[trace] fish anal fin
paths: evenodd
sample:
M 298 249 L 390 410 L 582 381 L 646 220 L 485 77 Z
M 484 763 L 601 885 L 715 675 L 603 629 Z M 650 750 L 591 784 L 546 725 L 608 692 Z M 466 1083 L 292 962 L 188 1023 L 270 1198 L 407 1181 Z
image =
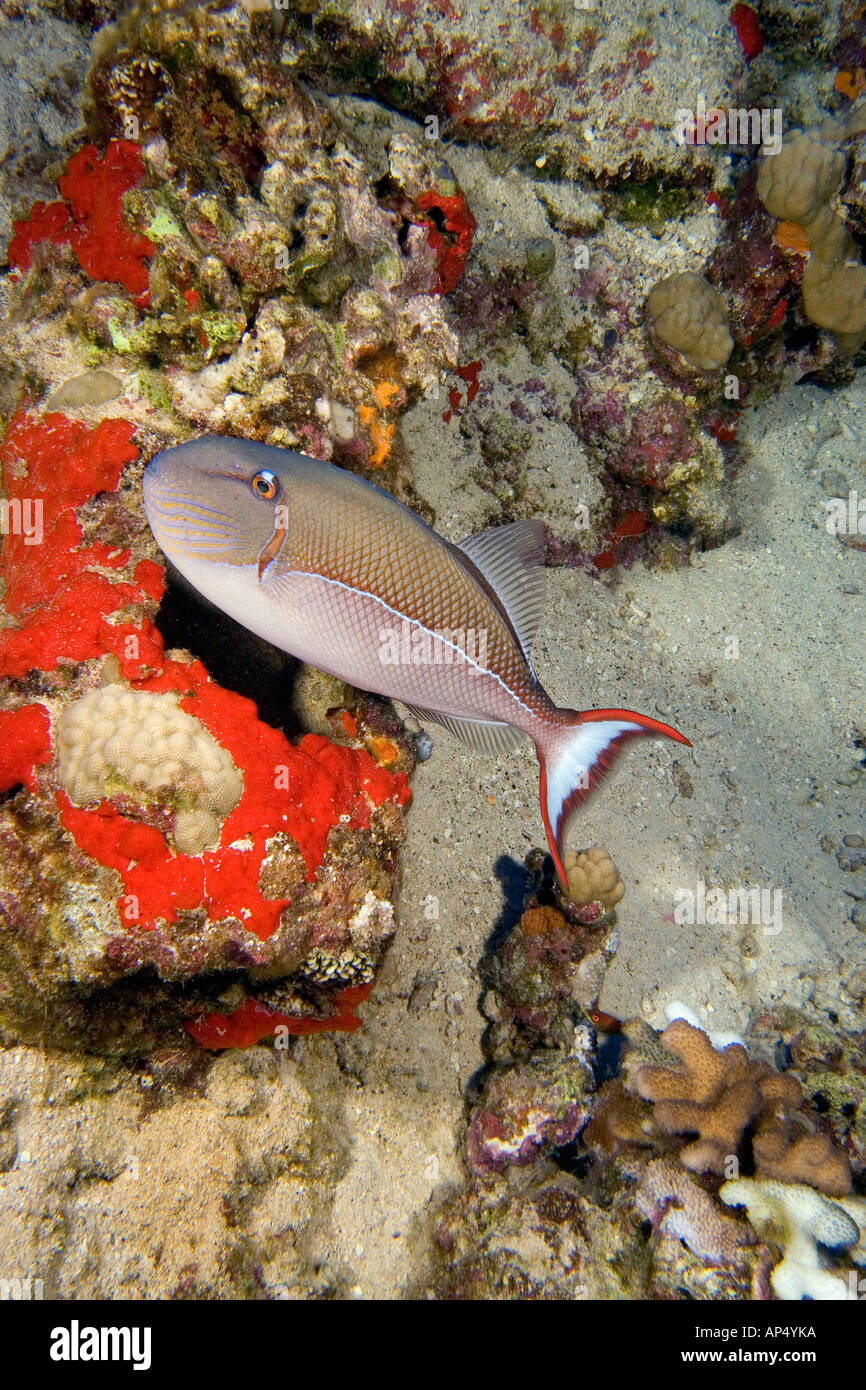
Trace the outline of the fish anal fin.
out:
M 476 751 L 489 754 L 494 754 L 511 750 L 523 740 L 524 736 L 519 730 L 508 724 L 494 721 L 478 721 L 449 715 L 411 705 L 405 706 L 422 723 L 437 723 L 458 737 Z

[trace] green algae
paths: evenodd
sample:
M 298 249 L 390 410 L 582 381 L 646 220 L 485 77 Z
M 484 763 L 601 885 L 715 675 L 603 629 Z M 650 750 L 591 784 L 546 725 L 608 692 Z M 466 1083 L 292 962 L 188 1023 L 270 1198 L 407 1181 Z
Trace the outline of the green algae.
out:
M 616 214 L 619 220 L 629 225 L 645 227 L 655 235 L 660 236 L 669 222 L 675 221 L 682 217 L 694 201 L 694 191 L 679 186 L 667 187 L 663 178 L 653 178 L 643 183 L 623 183 L 612 190 Z
M 166 384 L 160 375 L 143 369 L 137 374 L 136 384 L 141 395 L 150 401 L 157 409 L 170 410 L 172 402 Z
M 136 351 L 132 338 L 127 335 L 117 318 L 113 316 L 108 319 L 108 329 L 110 334 L 112 345 L 117 352 L 124 353 L 131 353 Z
M 167 209 L 163 208 L 157 208 L 150 222 L 145 229 L 145 233 L 150 240 L 158 244 L 163 244 L 166 240 L 183 237 L 183 233 L 181 228 Z

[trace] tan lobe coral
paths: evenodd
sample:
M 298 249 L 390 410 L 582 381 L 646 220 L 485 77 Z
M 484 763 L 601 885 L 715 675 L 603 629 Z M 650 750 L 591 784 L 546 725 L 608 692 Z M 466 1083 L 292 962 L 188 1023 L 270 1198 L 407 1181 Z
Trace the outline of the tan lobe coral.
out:
M 786 137 L 778 154 L 761 157 L 756 190 L 768 213 L 801 227 L 811 251 L 802 276 L 803 311 L 812 322 L 832 333 L 841 352 L 853 355 L 866 340 L 866 267 L 860 262 L 858 251 L 833 203 L 841 187 L 845 170 L 845 156 L 833 143 L 834 131 L 822 136 L 796 130 Z M 835 138 L 845 133 L 836 131 Z
M 783 142 L 781 148 L 776 155 L 764 154 L 759 163 L 757 182 L 758 195 L 768 212 L 775 217 L 802 225 L 814 218 L 819 211 L 840 189 L 845 171 L 845 158 L 833 145 L 801 130 L 794 130 Z
M 691 272 L 682 272 L 666 277 L 653 287 L 647 299 L 646 308 L 652 330 L 663 343 L 672 348 L 691 366 L 701 371 L 715 371 L 727 362 L 733 347 L 733 340 L 728 327 L 728 310 L 724 299 L 703 277 Z
M 567 851 L 564 860 L 569 896 L 574 903 L 580 906 L 593 902 L 598 902 L 607 909 L 613 908 L 624 897 L 625 887 L 613 859 L 604 848 L 597 846 L 578 853 Z
M 823 206 L 812 219 L 800 225 L 808 243 L 810 250 L 817 259 L 830 265 L 847 259 L 855 250 L 854 242 L 847 231 L 844 221 L 830 206 Z
M 177 849 L 192 856 L 218 843 L 223 819 L 236 807 L 243 790 L 243 777 L 228 754 L 198 719 L 182 710 L 175 695 L 132 690 L 120 684 L 108 684 L 85 695 L 64 708 L 57 722 L 58 780 L 75 804 L 84 806 L 120 795 L 136 798 L 144 804 L 168 806 L 176 811 L 174 833 Z
M 856 352 L 866 338 L 866 266 L 841 262 L 828 263 L 813 253 L 804 270 L 802 285 L 804 310 L 811 321 L 832 331 L 840 348 L 847 353 Z

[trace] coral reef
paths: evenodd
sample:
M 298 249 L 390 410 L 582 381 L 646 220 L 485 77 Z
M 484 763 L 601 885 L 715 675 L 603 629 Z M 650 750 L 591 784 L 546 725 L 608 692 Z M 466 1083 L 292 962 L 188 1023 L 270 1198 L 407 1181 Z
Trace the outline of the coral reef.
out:
M 170 588 L 140 512 L 140 466 L 161 446 L 204 429 L 292 446 L 368 476 L 434 519 L 413 491 L 403 430 L 455 445 L 436 506 L 455 525 L 472 488 L 480 526 L 543 513 L 548 522 L 548 561 L 603 575 L 643 557 L 671 567 L 736 531 L 731 482 L 747 447 L 736 440 L 745 407 L 806 376 L 826 387 L 851 380 L 866 339 L 866 142 L 855 101 L 866 89 L 866 26 L 851 3 L 826 13 L 802 0 L 690 7 L 688 61 L 676 25 L 653 25 L 631 0 L 610 13 L 559 0 L 524 7 L 385 0 L 220 3 L 50 0 L 41 54 L 21 0 L 6 0 L 0 44 L 0 234 L 10 237 L 0 330 L 3 534 L 0 644 L 0 1036 L 89 1054 L 50 1056 L 43 1100 L 27 1046 L 5 1059 L 0 1078 L 0 1188 L 12 1216 L 15 1268 L 51 1267 L 55 1296 L 230 1297 L 361 1296 L 347 1267 L 337 1273 L 317 1256 L 342 1172 L 320 1115 L 345 1109 L 346 1082 L 367 1094 L 347 1154 L 393 1085 L 431 1086 L 426 1045 L 442 993 L 450 1126 L 458 1076 L 478 1066 L 476 1040 L 460 1006 L 476 983 L 467 956 L 459 994 L 433 973 L 391 1000 L 420 1026 L 405 1043 L 423 1062 L 383 1061 L 374 1087 L 363 1062 L 385 1036 L 360 1021 L 395 922 L 395 873 L 416 748 L 390 707 L 241 642 L 232 670 L 205 649 L 204 620 Z M 567 856 L 568 895 L 531 859 L 522 909 L 508 900 L 481 962 L 484 1066 L 467 1086 L 463 1153 L 469 1181 L 440 1208 L 428 1296 L 465 1298 L 856 1298 L 866 1242 L 864 1036 L 769 1007 L 736 1044 L 681 1017 L 660 1033 L 597 1008 L 625 884 L 600 846 Z M 772 156 L 675 137 L 673 112 L 695 100 L 695 72 L 708 99 L 774 106 L 801 124 Z M 85 102 L 76 95 L 86 60 L 80 19 L 97 24 Z M 837 862 L 854 884 L 863 842 L 847 836 Z M 862 998 L 862 969 L 845 961 L 844 998 Z M 333 1049 L 294 1047 L 289 1038 L 336 1033 Z M 154 1192 L 176 1242 L 149 1225 Z M 140 1158 L 148 1182 L 126 1185 L 125 1163 Z M 190 1175 L 198 1173 L 197 1227 L 189 1222 Z M 417 1140 L 405 1168 L 427 1162 Z
M 216 1056 L 163 1046 L 134 1070 L 112 1059 L 22 1048 L 4 1053 L 0 1081 L 0 1200 L 9 1222 L 4 1242 L 4 1267 L 9 1278 L 38 1271 L 44 1299 L 100 1299 L 108 1286 L 129 1299 L 270 1299 L 346 1295 L 344 1281 L 307 1251 L 309 1229 L 327 1210 L 330 1191 L 339 1174 L 339 1156 L 323 1142 L 310 1083 L 271 1048 L 257 1047 Z
M 53 359 L 67 371 L 89 367 L 132 376 L 142 415 L 151 399 L 172 408 L 171 432 L 194 426 L 270 440 L 382 472 L 383 479 L 407 487 L 398 418 L 408 403 L 457 363 L 457 343 L 438 299 L 457 284 L 472 240 L 473 216 L 451 176 L 441 181 L 420 145 L 393 161 L 387 189 L 378 191 L 359 151 L 323 107 L 316 107 L 284 69 L 259 64 L 260 25 L 253 14 L 212 9 L 197 49 L 187 23 L 190 6 L 178 3 L 158 13 L 146 4 L 99 32 L 90 80 L 89 123 L 98 142 L 76 152 L 58 182 L 63 201 L 37 204 L 16 226 L 8 261 L 23 278 L 17 290 L 20 322 L 6 325 L 6 353 L 17 369 L 38 379 L 46 365 L 39 348 L 47 331 L 58 345 Z M 419 176 L 410 199 L 397 181 L 402 166 Z M 232 73 L 257 70 L 258 81 L 235 86 Z M 140 135 L 122 139 L 131 121 Z
M 588 175 L 604 183 L 659 174 L 694 180 L 706 175 L 710 160 L 699 150 L 695 159 L 669 138 L 675 91 L 681 90 L 682 78 L 673 35 L 657 29 L 650 35 L 639 10 L 628 8 L 601 25 L 597 13 L 558 2 L 517 9 L 462 10 L 448 1 L 430 9 L 412 0 L 344 0 L 321 11 L 286 12 L 282 47 L 297 67 L 328 90 L 348 90 L 381 96 L 421 120 L 435 112 L 448 138 L 483 140 L 493 151 L 530 162 L 541 158 L 546 174 L 575 179 Z M 733 30 L 721 38 L 696 26 L 694 60 L 708 84 L 721 83 L 724 67 L 744 62 Z
M 15 15 L 8 3 L 3 6 L 3 23 L 0 29 L 0 134 L 0 244 L 5 245 L 11 235 L 13 218 L 22 199 L 29 205 L 37 198 L 52 196 L 51 166 L 80 134 L 82 123 L 82 87 L 87 68 L 89 35 L 58 8 L 45 6 L 35 11 L 22 4 Z
M 857 1299 L 857 1275 L 852 1281 L 843 1273 L 829 1271 L 818 1247 L 847 1253 L 860 1264 L 866 1263 L 866 1250 L 863 1246 L 866 1229 L 866 1200 L 849 1198 L 845 1201 L 831 1200 L 810 1187 L 776 1181 L 744 1178 L 726 1182 L 721 1188 L 720 1197 L 729 1206 L 746 1207 L 751 1222 L 762 1236 L 782 1249 L 782 1259 L 774 1266 L 770 1283 L 777 1297 L 784 1300 L 816 1299 L 823 1300 Z
M 484 1039 L 489 1066 L 482 1081 L 480 1099 L 470 1112 L 465 1144 L 470 1171 L 481 1177 L 533 1163 L 539 1154 L 571 1144 L 588 1118 L 593 1079 L 593 1035 L 585 1020 L 597 997 L 612 948 L 610 933 L 596 932 L 547 905 L 538 905 L 540 881 L 536 856 L 532 854 L 523 915 L 503 942 L 490 951 L 480 967 L 485 988 L 481 1009 L 491 1022 Z
M 34 246 L 47 242 L 53 246 L 71 245 L 81 269 L 93 280 L 115 282 L 145 303 L 149 297 L 149 274 L 145 262 L 155 250 L 148 238 L 130 229 L 123 217 L 123 195 L 142 181 L 144 171 L 138 146 L 128 141 L 113 141 L 102 157 L 95 146 L 85 146 L 70 159 L 65 173 L 57 182 L 64 201 L 49 204 L 35 203 L 27 220 L 14 223 L 14 234 L 8 249 L 8 263 L 13 270 L 27 271 L 33 262 Z
M 3 549 L 6 625 L 0 635 L 4 705 L 2 840 L 0 962 L 4 983 L 1 1023 L 5 1035 L 110 1051 L 142 1051 L 197 1017 L 241 1009 L 246 1039 L 328 1025 L 355 1028 L 354 1002 L 334 993 L 344 983 L 361 990 L 395 927 L 390 897 L 402 805 L 409 799 L 405 771 L 389 771 L 374 754 L 409 769 L 405 743 L 393 742 L 362 711 L 339 724 L 340 744 L 310 733 L 296 746 L 257 718 L 254 703 L 218 686 L 188 653 L 166 654 L 154 620 L 164 584 L 151 539 L 134 507 L 139 465 L 128 422 L 113 418 L 90 430 L 54 413 L 41 422 L 21 412 L 10 423 L 1 452 L 4 490 L 13 502 L 40 504 L 41 545 L 30 548 L 26 528 L 6 538 Z
M 793 1011 L 786 1010 L 781 1013 L 767 1011 L 756 1020 L 752 1030 L 757 1040 L 779 1039 L 789 1061 L 788 1074 L 797 1080 L 812 1112 L 818 1115 L 837 1146 L 846 1153 L 854 1172 L 863 1172 L 866 1165 L 866 1041 L 862 1033 L 851 1034 L 839 1028 L 808 1021 Z
M 535 1225 L 549 1249 L 568 1237 L 574 1210 L 581 1210 L 583 1228 L 606 1249 L 611 1223 L 618 1225 L 634 1297 L 766 1298 L 765 1280 L 775 1261 L 770 1287 L 777 1298 L 845 1298 L 858 1286 L 852 1265 L 861 1264 L 866 1200 L 850 1194 L 851 1172 L 845 1155 L 805 1108 L 798 1080 L 750 1057 L 739 1043 L 716 1048 L 703 1031 L 679 1017 L 661 1035 L 640 1020 L 626 1023 L 623 1073 L 594 1088 L 599 1058 L 589 1051 L 582 1091 L 562 1092 L 562 1059 L 541 1031 L 526 1054 L 529 1036 L 510 1023 L 508 1035 L 523 1050 L 520 1065 L 499 1061 L 484 1079 L 481 1103 L 471 1110 L 466 1143 L 471 1182 L 465 1193 L 445 1205 L 435 1238 L 453 1259 L 435 1287 L 439 1296 L 513 1296 L 514 1287 L 532 1288 L 540 1267 L 517 1236 L 527 1202 L 549 1187 L 551 1158 L 564 1170 L 553 1180 L 570 1199 Z M 548 908 L 527 908 L 520 929 L 552 930 Z M 483 1251 L 499 1253 L 490 1263 L 470 1254 L 471 1232 L 478 1229 Z M 522 1185 L 498 1186 L 515 1167 L 529 1170 Z M 748 1208 L 749 1223 L 726 1212 L 723 1204 Z M 754 1162 L 756 1177 L 739 1178 L 740 1164 Z M 819 1245 L 837 1252 L 833 1269 Z M 497 996 L 497 1017 L 509 1015 Z M 637 1220 L 647 1220 L 649 1232 L 638 1232 Z M 603 1279 L 613 1277 L 608 1253 Z M 496 1024 L 489 1037 L 502 1046 Z M 720 1187 L 718 1176 L 738 1175 Z
M 583 961 L 597 960 L 590 1000 L 598 993 L 606 956 L 598 949 L 600 933 L 546 905 L 547 889 L 532 855 L 521 921 L 483 962 L 485 1012 L 492 1022 L 484 1041 L 489 1062 L 468 1115 L 465 1148 L 470 1180 L 465 1191 L 444 1203 L 433 1233 L 442 1268 L 426 1293 L 445 1298 L 561 1297 L 565 1287 L 572 1298 L 679 1297 L 684 1287 L 692 1297 L 746 1297 L 759 1258 L 750 1226 L 725 1213 L 713 1196 L 671 1156 L 634 1161 L 635 1148 L 655 1142 L 642 1131 L 649 1107 L 614 1080 L 595 1093 L 599 1060 L 588 1024 L 576 1021 Z M 609 858 L 601 850 L 582 869 L 615 880 Z M 649 1029 L 659 1061 L 676 1061 Z M 588 1169 L 586 1154 L 605 1151 L 605 1162 Z M 611 1087 L 618 1088 L 617 1105 L 611 1105 Z M 597 1012 L 583 1003 L 591 1021 Z

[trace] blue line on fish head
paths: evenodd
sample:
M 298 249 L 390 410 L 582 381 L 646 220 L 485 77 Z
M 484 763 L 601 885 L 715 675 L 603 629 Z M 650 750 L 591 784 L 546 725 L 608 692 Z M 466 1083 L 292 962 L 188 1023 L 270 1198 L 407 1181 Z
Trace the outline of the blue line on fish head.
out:
M 218 436 L 207 436 L 158 452 L 146 467 L 142 483 L 146 516 L 159 547 L 183 574 L 193 565 L 200 574 L 203 565 L 256 566 L 259 578 L 281 548 L 288 522 L 287 471 L 294 454 L 264 444 Z

